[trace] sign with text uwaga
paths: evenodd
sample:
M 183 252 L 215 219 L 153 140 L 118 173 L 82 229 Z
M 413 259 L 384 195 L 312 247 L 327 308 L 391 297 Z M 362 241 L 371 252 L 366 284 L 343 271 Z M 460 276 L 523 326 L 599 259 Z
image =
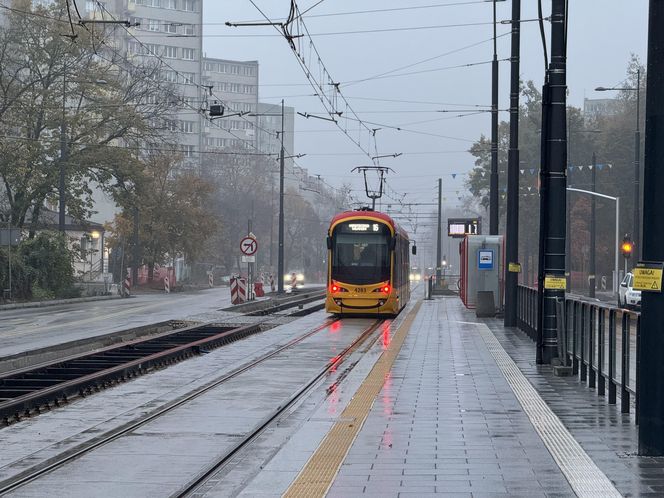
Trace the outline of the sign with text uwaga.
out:
M 633 289 L 648 292 L 662 292 L 662 279 L 664 272 L 664 264 L 655 262 L 639 262 L 633 270 L 634 279 L 633 282 Z

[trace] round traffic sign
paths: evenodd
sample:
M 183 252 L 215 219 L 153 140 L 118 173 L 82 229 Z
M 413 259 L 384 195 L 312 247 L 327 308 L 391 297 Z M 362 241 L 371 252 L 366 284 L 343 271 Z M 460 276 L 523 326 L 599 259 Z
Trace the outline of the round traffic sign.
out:
M 249 256 L 254 255 L 257 251 L 258 245 L 256 239 L 248 236 L 241 239 L 240 246 L 241 252 L 245 255 Z

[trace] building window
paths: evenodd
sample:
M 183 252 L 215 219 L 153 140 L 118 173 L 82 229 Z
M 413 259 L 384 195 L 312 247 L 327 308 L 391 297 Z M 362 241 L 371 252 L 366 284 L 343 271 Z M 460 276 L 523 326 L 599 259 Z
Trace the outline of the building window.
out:
M 240 67 L 236 65 L 231 65 L 231 74 L 240 74 Z
M 164 31 L 168 33 L 177 34 L 178 23 L 166 23 L 164 26 Z
M 194 122 L 192 121 L 181 121 L 180 124 L 180 130 L 184 133 L 193 133 L 194 131 Z
M 188 36 L 192 36 L 195 35 L 195 30 L 194 26 L 190 24 L 186 24 L 185 26 L 184 24 L 184 34 Z
M 194 60 L 195 58 L 195 50 L 190 48 L 183 48 L 182 51 L 182 59 L 190 60 Z
M 163 53 L 164 57 L 169 58 L 177 58 L 177 55 L 178 51 L 177 47 L 169 46 L 165 46 L 164 49 Z
M 177 9 L 177 0 L 163 0 L 162 5 L 163 3 L 163 8 L 168 9 Z
M 183 154 L 185 158 L 192 158 L 195 152 L 195 147 L 192 145 L 184 145 L 183 148 Z
M 163 71 L 162 72 L 162 79 L 165 81 L 173 83 L 177 83 L 178 77 L 177 72 L 170 70 L 165 70 Z
M 180 75 L 180 83 L 183 84 L 189 84 L 194 85 L 196 84 L 195 73 L 191 72 L 181 72 Z
M 183 10 L 193 12 L 197 11 L 196 10 L 196 0 L 183 0 Z

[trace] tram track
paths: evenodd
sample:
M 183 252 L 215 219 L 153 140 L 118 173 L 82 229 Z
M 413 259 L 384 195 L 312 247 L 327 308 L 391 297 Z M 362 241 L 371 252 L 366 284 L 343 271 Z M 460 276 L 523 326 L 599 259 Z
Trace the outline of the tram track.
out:
M 323 298 L 316 296 L 306 296 L 301 301 L 293 300 L 263 310 L 264 319 L 252 324 L 236 327 L 225 326 L 212 323 L 198 324 L 102 348 L 93 352 L 83 353 L 51 361 L 38 366 L 19 369 L 0 374 L 0 428 L 68 403 L 74 399 L 92 394 L 105 388 L 149 372 L 190 358 L 262 331 L 271 319 L 270 314 L 290 308 L 299 307 L 293 312 L 283 316 L 298 317 L 321 309 L 321 304 L 302 309 L 302 306 Z
M 60 454 L 45 460 L 5 480 L 0 482 L 0 495 L 14 491 L 67 464 L 115 440 L 127 435 L 201 396 L 287 350 L 294 347 L 300 343 L 332 325 L 339 318 L 329 318 L 323 324 L 252 360 L 192 391 L 144 415 L 77 445 Z M 327 362 L 312 378 L 307 381 L 287 400 L 282 403 L 241 440 L 179 490 L 173 496 L 185 496 L 204 483 L 209 477 L 217 472 L 236 454 L 249 444 L 269 426 L 316 385 L 329 371 L 335 368 L 352 352 L 377 330 L 384 320 L 375 320 L 336 356 Z

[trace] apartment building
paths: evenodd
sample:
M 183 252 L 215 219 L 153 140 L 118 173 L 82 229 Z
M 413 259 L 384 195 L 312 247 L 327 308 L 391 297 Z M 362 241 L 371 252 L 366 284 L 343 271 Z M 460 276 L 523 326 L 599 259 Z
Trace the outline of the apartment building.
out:
M 221 103 L 225 109 L 224 116 L 211 122 L 207 120 L 204 122 L 202 137 L 204 150 L 224 148 L 244 148 L 253 149 L 257 148 L 257 121 L 259 66 L 257 61 L 235 61 L 204 57 L 201 78 L 202 85 L 209 89 L 208 103 Z
M 182 149 L 185 165 L 193 168 L 200 166 L 200 152 L 203 148 L 203 138 L 204 119 L 199 111 L 204 101 L 204 95 L 200 85 L 203 59 L 201 30 L 203 18 L 202 14 L 203 0 L 86 0 L 85 5 L 85 16 L 91 19 L 107 19 L 128 20 L 131 24 L 130 29 L 115 28 L 115 43 L 128 59 L 137 63 L 153 59 L 162 61 L 161 80 L 174 86 L 176 90 L 176 98 L 180 100 L 180 107 L 168 124 L 168 128 L 176 134 L 178 146 Z

